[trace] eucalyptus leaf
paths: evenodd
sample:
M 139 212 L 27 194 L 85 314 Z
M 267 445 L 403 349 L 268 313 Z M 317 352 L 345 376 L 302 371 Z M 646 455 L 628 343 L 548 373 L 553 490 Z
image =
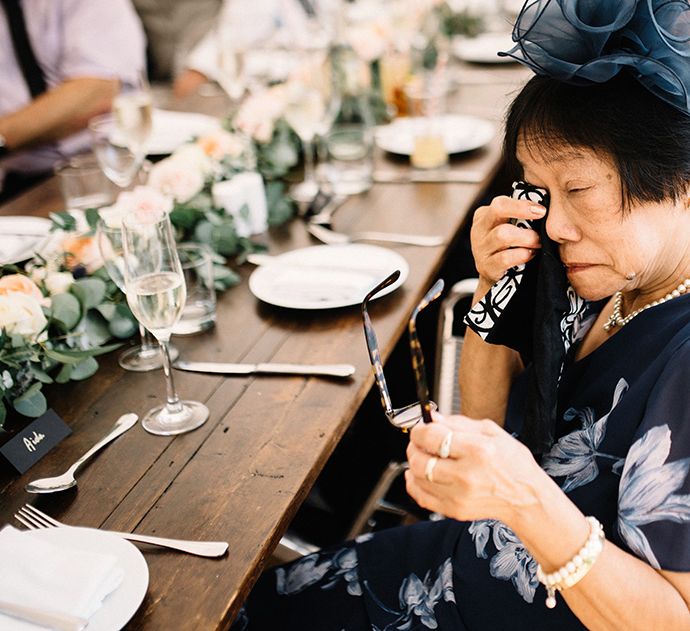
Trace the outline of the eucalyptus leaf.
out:
M 68 232 L 76 231 L 77 225 L 76 218 L 68 212 L 64 211 L 53 212 L 48 215 L 53 223 L 51 230 L 55 228 L 61 230 Z
M 177 204 L 170 214 L 171 223 L 175 226 L 187 230 L 191 230 L 200 219 L 201 215 L 198 211 L 186 205 Z
M 58 322 L 61 327 L 66 331 L 73 329 L 77 324 L 81 317 L 81 312 L 79 300 L 72 293 L 63 293 L 52 296 L 51 311 L 51 316 L 53 320 Z
M 131 312 L 125 304 L 120 304 L 116 306 L 114 314 L 108 323 L 109 330 L 113 336 L 119 339 L 126 339 L 134 335 L 138 328 L 138 325 Z
M 32 364 L 30 368 L 32 374 L 36 380 L 40 382 L 45 384 L 49 384 L 53 383 L 53 379 L 48 373 L 41 369 L 36 365 Z
M 19 413 L 30 418 L 36 418 L 42 415 L 47 409 L 47 402 L 41 390 L 42 384 L 39 382 L 33 384 L 20 396 L 13 400 L 13 408 Z
M 98 208 L 87 208 L 84 213 L 86 221 L 90 228 L 92 232 L 96 230 L 100 218 Z
M 45 348 L 45 355 L 61 363 L 75 364 L 86 358 L 105 354 L 119 348 L 120 344 L 110 344 L 110 345 L 83 350 L 62 349 L 58 350 Z
M 99 366 L 97 361 L 92 356 L 72 366 L 70 379 L 77 381 L 84 380 L 95 374 Z
M 58 373 L 55 378 L 56 383 L 60 384 L 64 384 L 70 381 L 72 373 L 74 366 L 73 364 L 64 364 Z
M 108 321 L 112 319 L 116 315 L 117 307 L 115 304 L 106 302 L 96 306 L 95 309 Z
M 108 322 L 97 310 L 90 310 L 86 315 L 84 321 L 84 329 L 91 346 L 99 346 L 106 343 L 111 338 L 111 334 L 108 327 Z
M 100 279 L 91 277 L 80 279 L 74 282 L 70 288 L 70 292 L 76 296 L 83 307 L 85 311 L 98 305 L 102 302 L 105 297 L 106 289 L 106 283 Z

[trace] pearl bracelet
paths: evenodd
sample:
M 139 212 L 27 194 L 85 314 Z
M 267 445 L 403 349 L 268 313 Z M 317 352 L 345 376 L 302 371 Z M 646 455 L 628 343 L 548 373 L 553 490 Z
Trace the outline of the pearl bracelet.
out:
M 599 521 L 593 516 L 586 517 L 590 527 L 590 533 L 585 543 L 575 556 L 563 566 L 554 572 L 545 574 L 540 564 L 537 565 L 537 579 L 546 587 L 547 595 L 545 603 L 547 607 L 551 609 L 555 607 L 556 603 L 555 593 L 575 585 L 588 573 L 602 551 L 605 538 L 603 527 Z

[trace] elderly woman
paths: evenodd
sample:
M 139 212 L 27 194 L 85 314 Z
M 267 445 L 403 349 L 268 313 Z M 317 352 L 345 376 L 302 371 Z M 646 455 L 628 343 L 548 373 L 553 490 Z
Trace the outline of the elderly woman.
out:
M 408 492 L 421 505 L 449 519 L 367 535 L 341 549 L 315 554 L 265 575 L 238 621 L 252 629 L 512 629 L 690 629 L 690 407 L 684 397 L 690 389 L 690 47 L 690 7 L 687 2 L 533 2 L 524 9 L 515 28 L 516 55 L 539 72 L 514 100 L 506 125 L 506 155 L 526 184 L 517 185 L 515 198 L 500 197 L 476 211 L 471 237 L 480 281 L 463 352 L 460 380 L 465 416 L 440 417 L 412 429 L 406 476 Z

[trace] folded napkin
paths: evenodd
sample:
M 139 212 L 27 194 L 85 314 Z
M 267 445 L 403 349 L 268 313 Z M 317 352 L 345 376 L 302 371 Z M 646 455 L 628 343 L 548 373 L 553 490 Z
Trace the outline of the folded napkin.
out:
M 0 530 L 0 600 L 41 610 L 52 611 L 87 619 L 98 610 L 105 598 L 121 584 L 125 571 L 117 565 L 117 557 L 113 555 L 89 552 L 67 545 L 57 545 L 34 533 L 20 531 L 9 525 Z M 0 614 L 0 628 L 4 629 L 3 622 L 6 618 Z

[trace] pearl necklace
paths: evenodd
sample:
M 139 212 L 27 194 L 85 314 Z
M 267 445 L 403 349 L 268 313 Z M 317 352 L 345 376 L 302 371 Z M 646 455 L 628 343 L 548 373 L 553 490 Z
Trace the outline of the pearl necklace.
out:
M 622 307 L 623 295 L 621 291 L 616 292 L 614 296 L 614 303 L 612 313 L 607 321 L 603 326 L 604 330 L 608 332 L 612 327 L 623 327 L 639 314 L 652 307 L 659 305 L 684 294 L 690 290 L 690 278 L 683 281 L 678 287 L 659 299 L 651 302 L 623 317 L 621 309 Z

